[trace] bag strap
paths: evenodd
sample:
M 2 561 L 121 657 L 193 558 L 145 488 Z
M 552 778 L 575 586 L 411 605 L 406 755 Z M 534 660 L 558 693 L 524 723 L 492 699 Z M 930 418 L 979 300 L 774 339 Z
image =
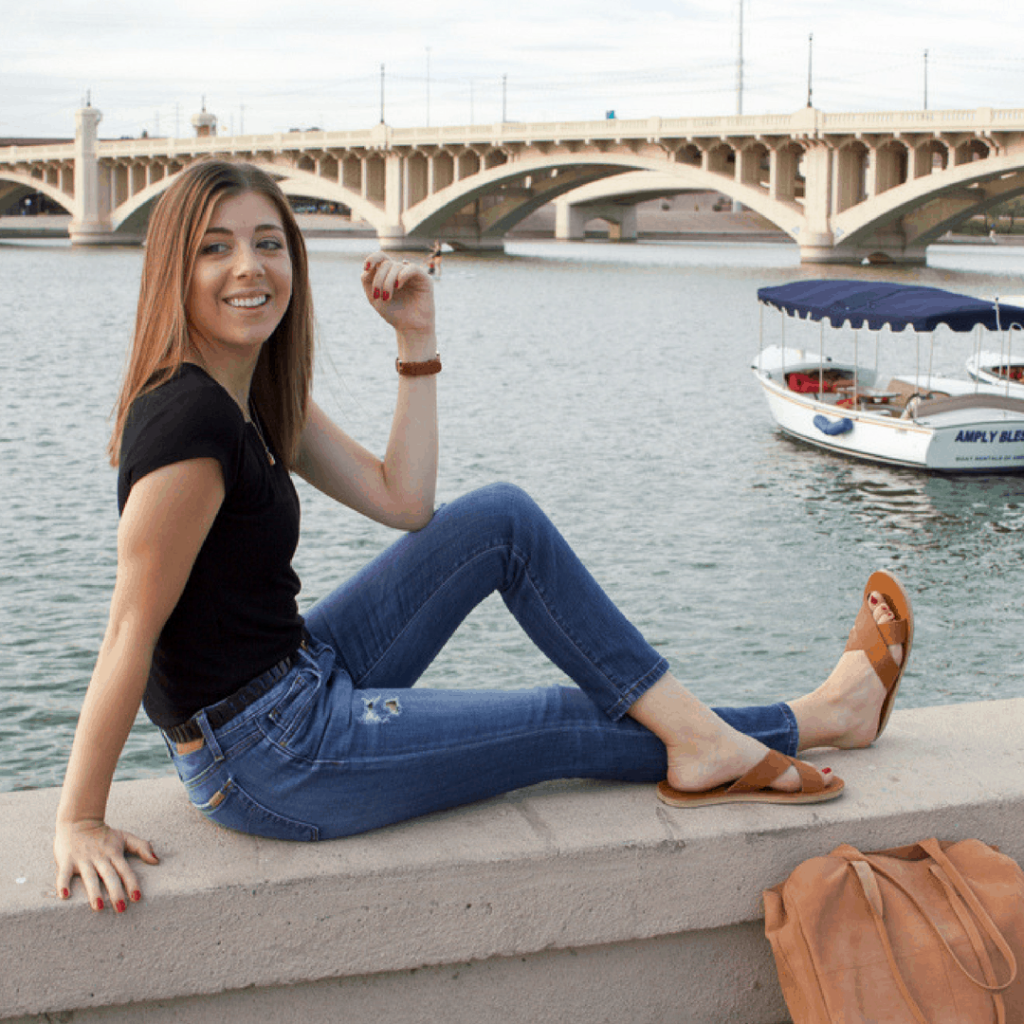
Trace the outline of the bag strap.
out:
M 952 889 L 966 902 L 1002 956 L 1010 970 L 1010 977 L 1004 984 L 996 984 L 993 973 L 988 987 L 990 991 L 1007 989 L 1017 978 L 1017 963 L 1013 951 L 970 886 L 943 850 L 937 840 L 933 838 L 918 843 L 936 863 L 932 865 L 931 871 L 944 887 L 958 916 L 961 916 L 951 896 Z
M 919 844 L 933 860 L 930 870 L 942 887 L 982 966 L 985 982 L 975 978 L 960 960 L 938 928 L 914 896 L 904 886 L 869 855 L 848 862 L 853 869 L 863 891 L 896 984 L 918 1024 L 928 1024 L 920 1008 L 909 991 L 901 974 L 886 930 L 882 898 L 875 874 L 881 875 L 902 892 L 926 921 L 963 974 L 974 984 L 991 993 L 995 1006 L 998 1024 L 1006 1024 L 1005 1003 L 1000 993 L 1016 980 L 1017 966 L 1012 950 L 967 883 L 945 855 L 935 840 L 926 840 Z M 997 983 L 994 967 L 977 927 L 971 919 L 964 901 L 975 914 L 1010 968 L 1010 977 L 1004 984 Z
M 929 1024 L 905 983 L 894 955 L 883 918 L 883 907 L 880 890 L 871 865 L 865 860 L 848 861 L 860 883 L 869 906 L 873 920 L 894 979 L 900 992 L 918 1024 Z M 997 1024 L 1006 1024 L 1002 1019 Z
M 932 873 L 943 886 L 950 904 L 969 939 L 982 967 L 989 992 L 998 988 L 994 969 L 981 936 L 963 901 L 944 872 L 936 865 L 932 865 L 930 869 Z

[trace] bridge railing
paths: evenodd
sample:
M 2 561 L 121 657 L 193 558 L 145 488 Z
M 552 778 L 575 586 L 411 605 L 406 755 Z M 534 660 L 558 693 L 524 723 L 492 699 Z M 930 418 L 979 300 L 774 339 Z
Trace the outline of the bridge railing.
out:
M 392 127 L 385 124 L 362 130 L 285 132 L 194 138 L 155 137 L 99 141 L 98 150 L 102 156 L 121 158 L 170 157 L 220 152 L 246 153 L 261 150 L 281 151 L 310 148 L 352 148 L 385 149 L 397 146 L 474 144 L 551 141 L 574 139 L 614 139 L 706 136 L 796 132 L 802 135 L 847 131 L 955 130 L 968 126 L 976 130 L 1024 130 L 1024 108 L 997 109 L 986 107 L 969 110 L 927 110 L 826 113 L 809 107 L 790 114 L 749 115 L 544 122 L 501 122 L 479 125 L 423 127 Z M 74 143 L 23 145 L 0 147 L 0 164 L 66 160 L 74 155 Z

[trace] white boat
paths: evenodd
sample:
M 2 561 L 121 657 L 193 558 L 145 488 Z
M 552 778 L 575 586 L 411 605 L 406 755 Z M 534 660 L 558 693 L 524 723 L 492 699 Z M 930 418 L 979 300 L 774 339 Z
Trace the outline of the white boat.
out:
M 1021 330 L 1016 324 L 1016 318 L 1011 315 L 1009 319 L 1011 325 L 1001 332 L 1001 339 L 1004 343 L 1000 351 L 977 351 L 967 360 L 967 370 L 971 377 L 985 384 L 1001 386 L 1005 394 L 1024 397 L 1024 342 L 1013 336 Z M 1000 323 L 1007 318 L 1007 308 L 1024 308 L 1024 296 L 1010 296 L 993 299 Z M 1017 355 L 1013 352 L 1016 339 Z
M 967 360 L 967 369 L 970 376 L 980 382 L 998 389 L 1009 395 L 1024 397 L 1024 354 L 1016 360 L 1009 359 L 1007 355 L 992 351 L 980 351 Z
M 863 460 L 947 473 L 986 473 L 1024 472 L 1024 389 L 1012 394 L 1004 383 L 939 376 L 931 372 L 936 330 L 1001 332 L 1024 328 L 1024 308 L 1004 305 L 928 287 L 855 280 L 807 280 L 758 290 L 762 313 L 761 348 L 752 368 L 765 394 L 774 421 L 784 433 L 823 449 Z M 882 373 L 879 368 L 879 344 L 883 333 L 897 346 L 911 346 L 916 359 L 914 373 Z M 806 331 L 811 325 L 795 321 L 813 321 L 819 324 L 817 350 L 786 346 L 785 329 Z M 765 313 L 779 310 L 783 344 L 765 346 Z M 843 360 L 826 348 L 826 334 L 841 339 L 853 357 Z M 922 370 L 922 339 L 927 341 L 927 368 Z M 875 348 L 871 363 L 862 358 L 864 349 Z

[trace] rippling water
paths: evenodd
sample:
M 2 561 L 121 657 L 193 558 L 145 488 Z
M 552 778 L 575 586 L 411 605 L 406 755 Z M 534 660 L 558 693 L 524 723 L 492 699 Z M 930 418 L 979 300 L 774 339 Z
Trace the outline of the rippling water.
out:
M 615 245 L 516 242 L 505 257 L 448 257 L 438 292 L 443 373 L 441 501 L 496 478 L 517 481 L 538 498 L 608 590 L 700 696 L 715 703 L 747 703 L 789 698 L 820 681 L 842 649 L 865 577 L 877 566 L 894 567 L 913 595 L 918 629 L 913 661 L 900 696 L 901 707 L 1024 695 L 1024 478 L 943 478 L 850 462 L 801 447 L 776 433 L 748 367 L 757 346 L 756 288 L 812 274 L 910 279 L 982 295 L 1023 292 L 1024 253 L 1008 249 L 936 248 L 926 269 L 801 268 L 791 246 L 706 243 Z M 0 245 L 0 450 L 4 481 L 0 503 L 0 790 L 58 785 L 105 619 L 114 570 L 115 476 L 103 457 L 111 408 L 131 326 L 141 255 L 137 250 L 82 251 L 55 244 Z M 385 445 L 394 393 L 393 342 L 360 297 L 357 280 L 365 243 L 313 240 L 312 266 L 321 340 L 316 396 L 357 438 L 378 451 Z M 517 687 L 555 682 L 559 676 L 525 641 L 497 599 L 476 612 L 423 680 L 425 685 Z M 305 527 L 297 559 L 305 608 L 394 537 L 344 511 L 300 483 Z M 168 764 L 157 732 L 140 716 L 119 767 L 118 779 L 165 773 Z M 958 368 L 968 351 L 944 356 Z

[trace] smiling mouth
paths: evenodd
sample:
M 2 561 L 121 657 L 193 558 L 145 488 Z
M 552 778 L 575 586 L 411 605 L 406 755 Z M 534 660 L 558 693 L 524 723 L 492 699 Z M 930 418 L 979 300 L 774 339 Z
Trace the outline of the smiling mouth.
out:
M 269 302 L 269 296 L 265 295 L 245 298 L 230 298 L 226 300 L 227 304 L 235 308 L 241 308 L 246 309 L 257 308 Z

